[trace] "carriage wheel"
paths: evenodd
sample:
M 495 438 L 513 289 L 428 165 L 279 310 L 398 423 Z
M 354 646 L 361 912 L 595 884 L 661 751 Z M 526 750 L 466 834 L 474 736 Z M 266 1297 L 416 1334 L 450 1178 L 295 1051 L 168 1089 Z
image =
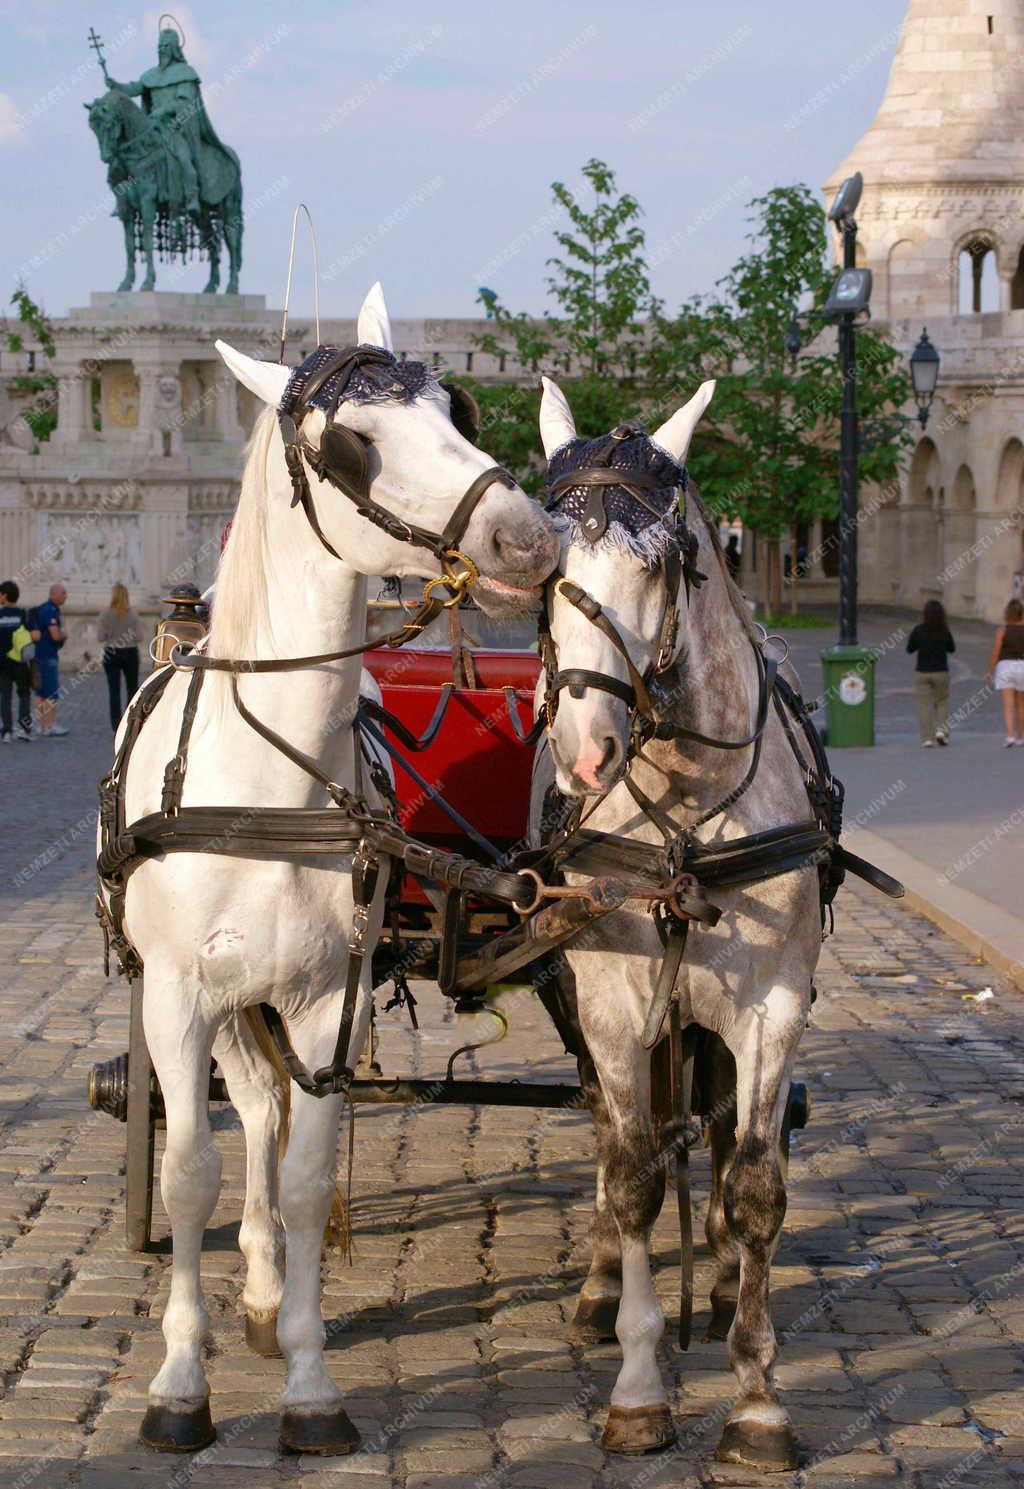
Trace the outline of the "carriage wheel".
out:
M 151 1108 L 152 1069 L 143 1026 L 143 980 L 137 977 L 131 981 L 127 1112 L 126 1131 L 126 1175 L 125 1232 L 127 1249 L 142 1252 L 148 1249 L 151 1236 L 155 1122 Z

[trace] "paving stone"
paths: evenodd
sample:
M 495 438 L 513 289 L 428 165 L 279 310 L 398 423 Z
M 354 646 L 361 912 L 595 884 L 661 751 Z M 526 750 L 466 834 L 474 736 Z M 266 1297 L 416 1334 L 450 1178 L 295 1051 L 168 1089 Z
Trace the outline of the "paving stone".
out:
M 1024 1048 L 1018 996 L 919 918 L 856 885 L 839 894 L 836 936 L 824 946 L 819 998 L 796 1063 L 815 1101 L 809 1128 L 794 1135 L 787 1220 L 774 1277 L 775 1318 L 784 1342 L 777 1375 L 807 1457 L 806 1489 L 931 1489 L 960 1466 L 955 1482 L 999 1489 L 1024 1468 L 1020 1402 L 1024 1397 L 1024 1129 L 1012 1125 L 1024 1087 Z M 220 1449 L 186 1471 L 198 1489 L 257 1489 L 261 1482 L 372 1489 L 696 1489 L 697 1482 L 729 1489 L 789 1489 L 794 1476 L 759 1476 L 711 1458 L 735 1384 L 721 1343 L 673 1349 L 678 1243 L 670 1206 L 655 1228 L 656 1286 L 671 1320 L 661 1357 L 681 1450 L 642 1463 L 605 1456 L 598 1437 L 621 1356 L 615 1343 L 579 1352 L 563 1337 L 587 1263 L 594 1145 L 585 1113 L 366 1108 L 356 1122 L 355 1266 L 333 1251 L 322 1261 L 329 1364 L 367 1448 L 345 1459 L 280 1460 L 276 1446 L 283 1365 L 246 1352 L 238 1309 L 245 1268 L 235 1246 L 245 1171 L 240 1129 L 228 1107 L 214 1111 L 225 1184 L 201 1262 L 214 1340 L 208 1364 Z M 103 979 L 93 936 L 87 843 L 82 842 L 12 899 L 0 885 L 0 940 L 11 975 L 0 992 L 0 1372 L 0 1487 L 46 1452 L 45 1489 L 164 1489 L 180 1463 L 155 1462 L 136 1442 L 147 1386 L 164 1354 L 159 1322 L 169 1293 L 168 1224 L 157 1192 L 153 1223 L 159 1249 L 141 1257 L 125 1252 L 122 1234 L 124 1128 L 89 1111 L 83 1093 L 90 1063 L 123 1050 L 128 1035 L 126 985 Z M 512 1029 L 504 1044 L 472 1057 L 476 1074 L 567 1080 L 576 1076 L 533 996 L 508 992 Z M 384 1069 L 434 1077 L 466 1032 L 434 989 L 422 988 L 420 1038 L 390 1016 L 379 1021 Z M 697 1334 L 709 1318 L 710 1258 L 697 1242 Z M 96 770 L 73 789 L 87 797 L 110 740 L 96 693 Z M 706 1207 L 707 1155 L 693 1153 L 698 1237 Z M 960 991 L 992 983 L 998 997 L 964 1017 Z M 73 788 L 61 780 L 36 816 L 70 803 Z M 972 1420 L 982 1433 L 1006 1433 L 994 1450 L 962 1426 Z

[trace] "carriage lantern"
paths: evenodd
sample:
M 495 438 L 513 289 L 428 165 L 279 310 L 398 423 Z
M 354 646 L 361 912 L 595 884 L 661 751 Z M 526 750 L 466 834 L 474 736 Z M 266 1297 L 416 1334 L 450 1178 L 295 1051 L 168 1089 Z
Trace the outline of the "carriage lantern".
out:
M 159 622 L 151 648 L 151 654 L 156 665 L 163 665 L 170 662 L 172 651 L 176 645 L 188 650 L 192 649 L 205 635 L 208 627 L 208 609 L 197 586 L 190 583 L 183 583 L 175 586 L 162 598 L 162 602 L 173 606 L 171 614 Z

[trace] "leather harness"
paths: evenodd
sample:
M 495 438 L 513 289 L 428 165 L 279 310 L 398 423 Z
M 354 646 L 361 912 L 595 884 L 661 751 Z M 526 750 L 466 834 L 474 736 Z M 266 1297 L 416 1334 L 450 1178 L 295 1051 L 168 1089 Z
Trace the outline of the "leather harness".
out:
M 812 865 L 818 866 L 822 923 L 848 868 L 890 896 L 903 895 L 902 885 L 841 847 L 843 786 L 831 773 L 820 739 L 800 694 L 779 673 L 779 660 L 766 651 L 767 633 L 758 645 L 729 590 L 758 667 L 758 693 L 753 730 L 739 739 L 722 740 L 657 716 L 656 677 L 673 662 L 678 631 L 676 597 L 685 578 L 686 597 L 708 577 L 696 570 L 697 540 L 685 522 L 686 472 L 680 467 L 673 506 L 665 513 L 648 503 L 645 493 L 664 484 L 642 472 L 613 465 L 618 440 L 643 433 L 636 424 L 619 427 L 605 447 L 608 464 L 568 470 L 549 486 L 548 510 L 557 511 L 567 491 L 589 490 L 581 528 L 586 542 L 598 543 L 608 529 L 603 493 L 619 486 L 669 529 L 661 566 L 667 598 L 651 663 L 641 675 L 618 629 L 597 600 L 563 575 L 549 584 L 539 646 L 546 676 L 544 715 L 549 732 L 556 717 L 559 692 L 566 687 L 577 698 L 590 686 L 621 700 L 629 710 L 631 734 L 622 784 L 664 840 L 662 848 L 581 826 L 582 801 L 572 808 L 538 859 L 559 872 L 597 874 L 615 866 L 647 879 L 686 872 L 704 889 L 746 886 Z M 693 1239 L 688 1166 L 696 1051 L 701 1026 L 682 1022 L 677 984 L 685 955 L 690 919 L 714 925 L 721 912 L 709 903 L 705 913 L 668 917 L 661 908 L 654 913 L 665 951 L 641 1036 L 644 1049 L 653 1049 L 668 1028 L 672 1118 L 660 1135 L 664 1151 L 674 1154 L 681 1248 L 680 1348 L 689 1347 L 693 1297 Z M 633 780 L 629 769 L 650 740 L 687 741 L 722 750 L 752 749 L 749 767 L 738 784 L 682 830 Z M 755 782 L 764 736 L 773 705 L 803 776 L 814 817 L 707 847 L 696 839 L 697 830 L 732 807 Z M 550 609 L 559 599 L 579 611 L 610 643 L 625 665 L 628 681 L 587 669 L 560 666 L 550 627 Z M 801 734 L 813 763 L 808 767 L 797 740 Z
M 451 853 L 441 863 L 435 850 L 407 838 L 386 813 L 374 813 L 354 793 L 332 781 L 313 760 L 256 717 L 240 699 L 238 675 L 293 671 L 363 654 L 363 643 L 346 649 L 291 659 L 229 659 L 175 646 L 168 666 L 157 671 L 134 699 L 110 772 L 100 783 L 101 849 L 96 862 L 101 885 L 96 904 L 108 951 L 113 944 L 125 975 L 140 976 L 143 964 L 124 931 L 124 907 L 127 878 L 144 861 L 174 850 L 263 857 L 353 854 L 353 928 L 339 1031 L 331 1064 L 311 1074 L 298 1061 L 277 1010 L 263 1004 L 264 1017 L 291 1076 L 302 1089 L 317 1097 L 346 1090 L 353 1075 L 346 1062 L 366 949 L 366 934 L 381 854 L 396 852 L 415 859 L 438 879 L 512 903 L 525 903 L 533 889 L 529 877 L 489 870 Z M 367 441 L 331 420 L 359 368 L 398 366 L 391 352 L 367 346 L 336 348 L 321 346 L 292 373 L 277 414 L 293 489 L 292 505 L 300 504 L 318 540 L 334 557 L 341 558 L 321 529 L 304 465 L 344 494 L 364 518 L 399 540 L 429 549 L 441 562 L 442 575 L 426 583 L 421 606 L 412 619 L 376 644 L 400 647 L 429 625 L 442 610 L 457 604 L 478 577 L 475 564 L 457 549 L 480 499 L 495 481 L 514 489 L 515 479 L 501 467 L 488 467 L 473 480 L 439 535 L 399 518 L 371 499 Z M 212 670 L 229 672 L 234 706 L 245 723 L 319 783 L 335 805 L 323 810 L 181 806 L 190 739 L 205 673 Z M 165 769 L 160 811 L 126 825 L 124 796 L 126 768 L 143 723 L 159 701 L 174 670 L 191 672 L 175 755 Z M 319 450 L 314 450 L 300 430 L 316 399 L 328 419 Z M 452 400 L 453 415 L 466 409 Z

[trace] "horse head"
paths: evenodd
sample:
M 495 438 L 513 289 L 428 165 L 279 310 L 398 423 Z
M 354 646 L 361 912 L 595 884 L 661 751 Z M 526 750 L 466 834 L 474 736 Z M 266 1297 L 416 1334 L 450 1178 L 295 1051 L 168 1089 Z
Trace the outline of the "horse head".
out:
M 685 459 L 694 430 L 713 393 L 714 382 L 708 382 L 650 436 L 637 424 L 624 424 L 599 439 L 579 438 L 568 402 L 558 385 L 545 377 L 539 426 L 547 460 L 548 505 L 560 538 L 559 576 L 548 587 L 548 733 L 559 789 L 570 797 L 603 794 L 619 780 L 625 768 L 633 722 L 643 708 L 648 683 L 676 658 L 686 636 L 686 570 L 692 566 L 692 538 L 685 519 Z
M 126 94 L 112 87 L 103 95 L 89 103 L 83 104 L 88 113 L 88 122 L 97 138 L 102 162 L 108 166 L 117 159 L 117 146 L 124 134 L 123 104 L 134 108 Z
M 362 573 L 436 578 L 467 559 L 478 576 L 472 593 L 489 614 L 513 613 L 536 604 L 557 556 L 557 542 L 549 518 L 473 441 L 475 405 L 461 389 L 443 387 L 425 364 L 395 357 L 387 308 L 379 283 L 371 289 L 359 313 L 356 348 L 321 347 L 297 369 L 251 358 L 218 341 L 217 349 L 238 380 L 277 413 L 284 442 L 276 442 L 268 466 L 268 487 L 279 486 L 281 502 L 301 500 L 323 543 Z

